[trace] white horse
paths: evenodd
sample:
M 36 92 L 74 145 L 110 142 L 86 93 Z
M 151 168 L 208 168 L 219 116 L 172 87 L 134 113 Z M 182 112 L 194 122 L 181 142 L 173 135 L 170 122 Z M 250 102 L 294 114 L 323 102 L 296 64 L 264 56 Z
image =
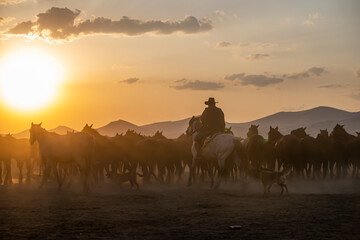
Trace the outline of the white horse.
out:
M 60 191 L 63 182 L 59 175 L 57 168 L 57 164 L 74 164 L 79 170 L 82 180 L 84 191 L 88 191 L 88 178 L 90 177 L 93 154 L 95 146 L 95 140 L 91 135 L 82 132 L 65 135 L 60 135 L 46 131 L 40 124 L 33 124 L 32 122 L 30 130 L 30 142 L 32 145 L 36 141 L 38 141 L 40 154 L 44 168 L 44 172 L 41 185 L 42 186 L 45 182 L 50 174 L 51 168 L 58 182 L 58 187 Z
M 211 180 L 211 187 L 217 188 L 220 186 L 221 180 L 223 174 L 225 162 L 228 159 L 234 162 L 239 168 L 242 154 L 243 153 L 242 146 L 240 142 L 240 138 L 235 137 L 231 134 L 227 133 L 218 133 L 211 141 L 207 138 L 204 145 L 202 149 L 201 156 L 206 161 L 209 173 Z M 189 122 L 189 125 L 185 134 L 192 135 L 193 139 L 192 149 L 191 149 L 193 157 L 192 165 L 190 168 L 190 175 L 188 181 L 188 186 L 190 186 L 195 173 L 194 169 L 196 164 L 196 156 L 197 156 L 194 139 L 202 126 L 201 122 L 200 117 L 195 117 L 193 116 Z M 216 162 L 218 169 L 218 181 L 214 187 L 214 179 L 211 167 L 210 166 L 212 162 Z

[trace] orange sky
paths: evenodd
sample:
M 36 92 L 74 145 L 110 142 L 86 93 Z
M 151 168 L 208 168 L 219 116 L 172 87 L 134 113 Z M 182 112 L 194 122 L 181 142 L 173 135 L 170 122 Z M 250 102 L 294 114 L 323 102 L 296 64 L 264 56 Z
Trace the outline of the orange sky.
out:
M 248 121 L 280 111 L 296 111 L 323 105 L 359 112 L 360 90 L 360 74 L 359 15 L 355 9 L 359 9 L 359 1 L 303 1 L 299 2 L 267 1 L 260 5 L 250 1 L 223 2 L 219 1 L 158 1 L 150 3 L 146 1 L 81 1 L 77 0 L 63 1 L 16 1 L 2 0 L 0 4 L 0 61 L 8 54 L 19 48 L 41 49 L 58 60 L 65 70 L 64 81 L 59 90 L 58 97 L 44 108 L 36 111 L 24 113 L 13 109 L 4 102 L 0 102 L 0 133 L 17 132 L 28 128 L 31 122 L 43 122 L 46 129 L 64 125 L 78 129 L 87 123 L 93 123 L 97 128 L 111 121 L 123 119 L 139 125 L 158 121 L 177 120 L 201 113 L 205 106 L 203 102 L 210 96 L 215 97 L 224 111 L 226 120 L 232 122 Z

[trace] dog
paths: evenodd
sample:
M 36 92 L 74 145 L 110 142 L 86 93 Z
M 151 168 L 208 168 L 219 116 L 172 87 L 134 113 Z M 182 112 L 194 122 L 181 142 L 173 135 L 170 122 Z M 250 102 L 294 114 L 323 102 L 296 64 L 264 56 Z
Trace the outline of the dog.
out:
M 265 168 L 253 168 L 252 171 L 256 178 L 260 179 L 264 188 L 264 195 L 271 192 L 270 191 L 270 190 L 273 184 L 277 184 L 281 187 L 281 191 L 280 195 L 282 195 L 285 189 L 287 194 L 288 194 L 288 189 L 286 184 L 287 180 L 287 176 L 291 171 L 291 166 L 286 166 L 282 171 L 278 172 Z
M 139 190 L 139 186 L 136 179 L 137 176 L 142 177 L 145 175 L 140 174 L 135 171 L 127 171 L 129 172 L 119 173 L 109 173 L 107 176 L 115 182 L 119 183 L 120 184 L 127 182 L 131 182 L 130 183 L 131 190 L 135 184 L 136 187 L 138 191 Z
M 281 191 L 280 195 L 282 195 L 285 188 L 287 195 L 288 193 L 288 189 L 286 184 L 287 180 L 287 176 L 291 171 L 291 167 L 286 167 L 281 171 L 279 172 L 273 171 L 269 169 L 264 168 L 260 168 L 259 171 L 260 178 L 264 188 L 264 194 L 269 193 L 271 188 L 273 184 L 277 184 L 281 187 Z

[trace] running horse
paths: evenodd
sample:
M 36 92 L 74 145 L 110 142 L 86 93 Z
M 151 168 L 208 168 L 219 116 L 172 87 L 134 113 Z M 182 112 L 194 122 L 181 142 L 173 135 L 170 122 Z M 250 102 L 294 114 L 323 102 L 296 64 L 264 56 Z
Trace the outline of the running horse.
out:
M 211 188 L 217 188 L 221 185 L 221 180 L 224 170 L 225 162 L 228 160 L 232 161 L 239 167 L 244 152 L 242 146 L 240 142 L 240 138 L 235 137 L 231 134 L 218 132 L 212 136 L 206 138 L 204 145 L 202 148 L 201 156 L 206 162 L 211 180 Z M 189 122 L 189 125 L 186 131 L 186 135 L 191 135 L 193 138 L 193 143 L 191 149 L 193 157 L 192 164 L 190 168 L 190 173 L 188 181 L 188 186 L 192 185 L 192 180 L 195 173 L 196 157 L 196 152 L 195 143 L 194 139 L 199 132 L 202 125 L 201 122 L 200 117 L 195 117 L 193 116 Z M 212 171 L 211 164 L 215 161 L 215 165 L 218 169 L 218 177 L 217 182 L 214 186 L 214 177 Z
M 49 132 L 41 127 L 41 123 L 37 124 L 32 123 L 30 130 L 30 143 L 33 144 L 36 140 L 39 145 L 39 150 L 44 170 L 42 181 L 40 186 L 42 186 L 48 178 L 52 169 L 58 183 L 58 188 L 60 191 L 63 183 L 57 168 L 58 164 L 74 164 L 79 170 L 83 186 L 85 192 L 89 190 L 88 181 L 90 176 L 93 153 L 95 146 L 95 142 L 94 137 L 86 133 L 80 132 L 67 135 L 61 135 Z

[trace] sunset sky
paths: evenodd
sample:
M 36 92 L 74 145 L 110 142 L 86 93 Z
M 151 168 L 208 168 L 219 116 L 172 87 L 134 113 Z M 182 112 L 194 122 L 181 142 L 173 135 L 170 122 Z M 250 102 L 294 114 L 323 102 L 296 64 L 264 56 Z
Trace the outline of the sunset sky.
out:
M 213 96 L 225 113 L 226 121 L 233 122 L 249 121 L 280 111 L 297 111 L 319 106 L 329 106 L 351 111 L 360 111 L 360 0 L 340 1 L 325 0 L 315 1 L 252 1 L 184 0 L 180 1 L 150 0 L 97 0 L 0 0 L 0 64 L 4 64 L 7 55 L 20 50 L 34 49 L 52 56 L 61 66 L 63 79 L 54 100 L 42 108 L 32 111 L 20 111 L 13 108 L 0 98 L 0 133 L 17 132 L 29 128 L 31 122 L 42 122 L 47 129 L 62 125 L 80 129 L 87 123 L 93 123 L 96 128 L 115 120 L 122 119 L 140 125 L 159 121 L 178 120 L 202 113 L 205 106 L 204 101 Z

